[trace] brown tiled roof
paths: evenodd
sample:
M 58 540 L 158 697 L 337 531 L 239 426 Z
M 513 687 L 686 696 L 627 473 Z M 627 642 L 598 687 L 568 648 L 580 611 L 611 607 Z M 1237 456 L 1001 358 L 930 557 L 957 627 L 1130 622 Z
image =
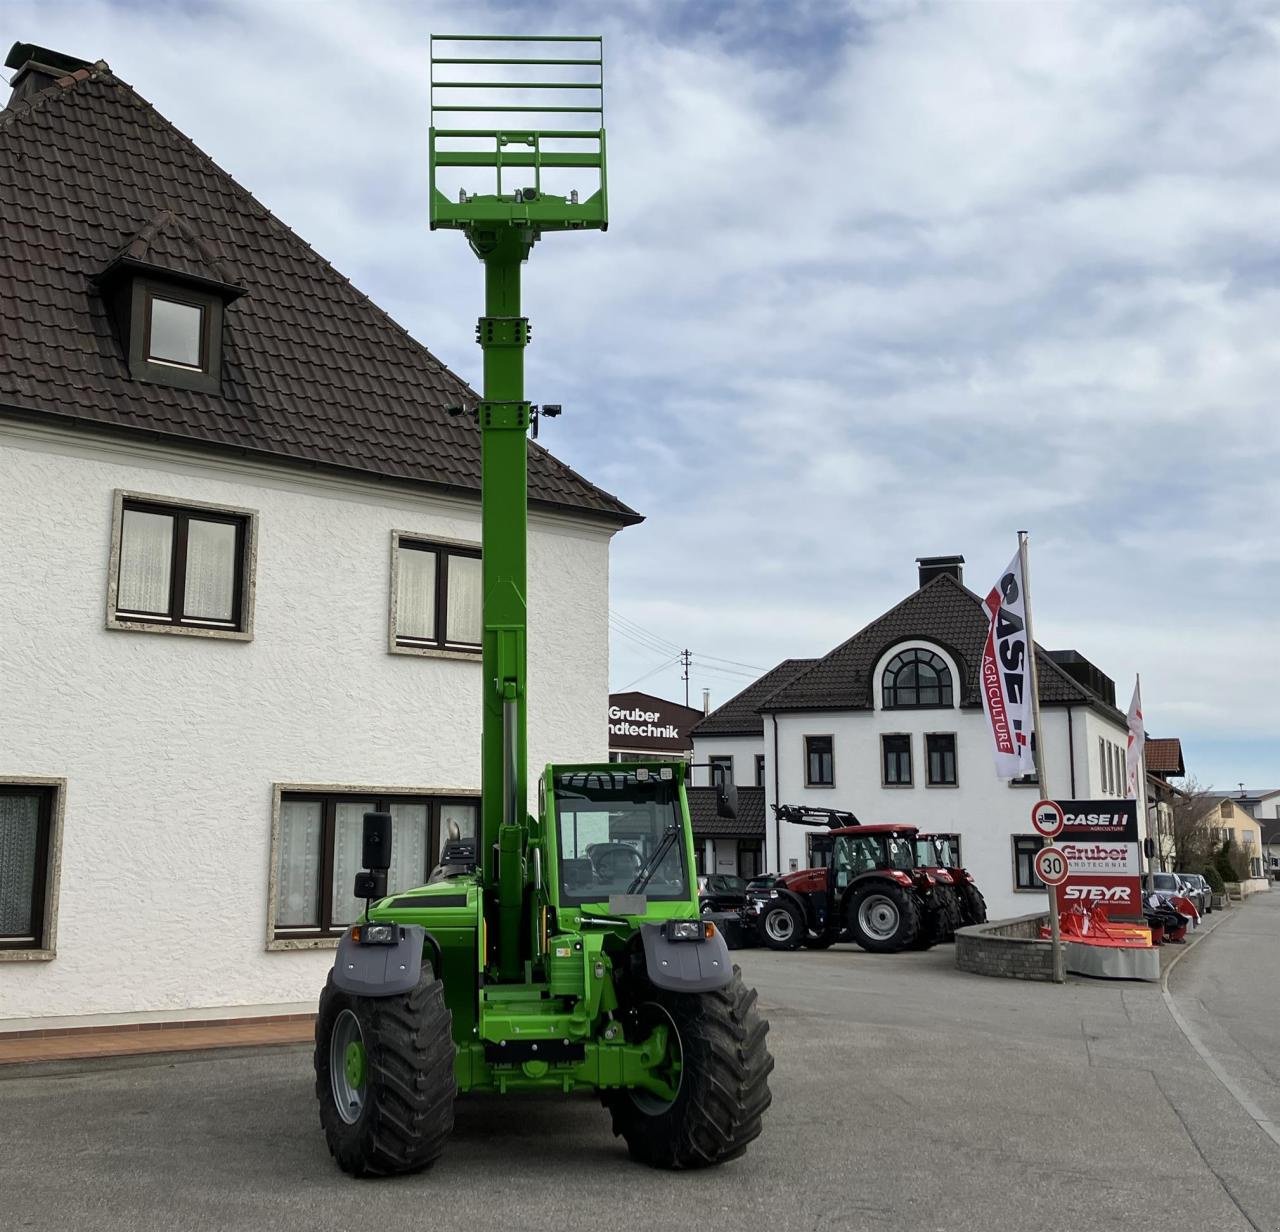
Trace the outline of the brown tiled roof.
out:
M 817 663 L 817 659 L 787 659 L 723 704 L 694 726 L 691 734 L 696 738 L 708 736 L 763 736 L 763 720 L 759 711 L 762 702 L 773 693 L 785 686 L 799 674 Z
M 726 838 L 763 839 L 765 835 L 764 789 L 756 787 L 738 787 L 738 815 L 732 819 L 718 817 L 716 807 L 716 790 L 710 787 L 690 787 L 686 789 L 690 808 L 692 828 L 695 838 Z
M 449 417 L 446 407 L 477 401 L 477 394 L 349 282 L 101 62 L 75 72 L 0 113 L 0 411 L 157 436 L 174 444 L 241 451 L 472 494 L 480 487 L 480 437 L 470 416 Z M 221 393 L 200 392 L 133 380 L 92 280 L 119 256 L 239 286 L 245 293 L 226 308 Z M 641 517 L 537 446 L 530 444 L 530 502 L 630 525 Z
M 981 654 L 988 628 L 987 615 L 980 598 L 949 574 L 940 574 L 764 700 L 760 707 L 763 711 L 834 710 L 860 710 L 873 708 L 873 671 L 880 656 L 893 645 L 911 639 L 929 640 L 945 649 L 957 663 L 960 676 L 957 700 L 960 706 L 981 706 L 978 676 Z M 1036 659 L 1041 704 L 1077 703 L 1091 705 L 1123 725 L 1126 718 L 1112 705 L 1068 675 L 1037 644 Z
M 1181 777 L 1185 775 L 1185 768 L 1179 738 L 1147 738 L 1144 747 L 1144 755 L 1148 772 L 1165 777 Z

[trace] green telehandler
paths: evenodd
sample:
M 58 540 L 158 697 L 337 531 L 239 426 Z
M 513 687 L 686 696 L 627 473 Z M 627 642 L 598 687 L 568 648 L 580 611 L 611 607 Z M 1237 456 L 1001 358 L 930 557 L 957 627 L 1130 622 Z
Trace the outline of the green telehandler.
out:
M 354 1175 L 387 1175 L 421 1170 L 441 1155 L 451 1130 L 457 1093 L 598 1092 L 633 1157 L 656 1167 L 697 1168 L 736 1159 L 759 1133 L 770 1100 L 767 1026 L 714 924 L 700 917 L 684 762 L 548 764 L 537 785 L 537 816 L 528 815 L 526 640 L 527 437 L 539 414 L 525 398 L 523 360 L 530 325 L 521 313 L 520 268 L 542 233 L 607 228 L 602 40 L 433 35 L 430 226 L 461 230 L 485 269 L 486 309 L 476 328 L 483 355 L 483 399 L 474 407 L 482 448 L 483 723 L 480 815 L 477 838 L 448 841 L 425 887 L 388 893 L 393 818 L 380 812 L 365 815 L 356 896 L 367 900 L 362 918 L 344 933 L 319 1003 L 314 1061 L 321 1125 L 338 1166 Z M 443 172 L 486 175 L 495 191 L 445 195 L 437 181 Z M 590 176 L 597 187 L 583 198 L 544 187 L 564 172 Z M 534 112 L 563 127 L 525 128 Z M 718 801 L 731 814 L 734 792 L 725 786 Z

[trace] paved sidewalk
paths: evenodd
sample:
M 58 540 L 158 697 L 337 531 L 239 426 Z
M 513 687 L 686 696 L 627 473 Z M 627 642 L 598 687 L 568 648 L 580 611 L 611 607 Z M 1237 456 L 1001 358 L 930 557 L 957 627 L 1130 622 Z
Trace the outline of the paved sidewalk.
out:
M 135 1024 L 125 1027 L 94 1028 L 21 1033 L 14 1036 L 0 1035 L 0 1067 L 35 1062 L 80 1060 L 225 1048 L 308 1043 L 313 1038 L 314 1020 L 312 1015 L 292 1015 L 280 1018 L 227 1020 L 168 1024 Z

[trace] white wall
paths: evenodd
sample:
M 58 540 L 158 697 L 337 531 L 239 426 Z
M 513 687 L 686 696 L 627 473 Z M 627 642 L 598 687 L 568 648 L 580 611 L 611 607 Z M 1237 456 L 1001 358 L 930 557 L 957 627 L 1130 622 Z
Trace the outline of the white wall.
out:
M 332 961 L 332 951 L 265 951 L 271 798 L 273 782 L 354 784 L 432 790 L 479 786 L 480 664 L 387 653 L 390 538 L 393 529 L 479 541 L 479 504 L 239 462 L 203 461 L 162 449 L 37 428 L 0 427 L 0 775 L 64 776 L 67 786 L 56 960 L 0 964 L 0 1019 L 314 1001 Z M 247 507 L 259 512 L 254 639 L 246 642 L 107 630 L 104 626 L 113 491 L 119 489 Z M 608 529 L 535 513 L 530 534 L 530 763 L 606 758 Z
M 949 660 L 956 680 L 955 666 L 940 648 L 923 640 L 895 645 L 876 666 L 876 710 L 868 711 L 810 712 L 778 715 L 780 801 L 851 810 L 865 823 L 912 824 L 926 831 L 955 832 L 962 836 L 962 857 L 986 897 L 992 918 L 1030 913 L 1046 905 L 1044 892 L 1014 890 L 1012 835 L 1031 835 L 1030 812 L 1041 793 L 1036 786 L 1013 786 L 995 777 L 989 732 L 981 709 L 881 710 L 878 684 L 887 658 L 908 646 L 928 647 Z M 1042 713 L 1045 772 L 1052 795 L 1069 798 L 1071 770 L 1066 708 L 1046 706 Z M 1073 708 L 1077 798 L 1102 795 L 1097 781 L 1087 781 L 1086 742 L 1095 745 L 1099 730 L 1124 745 L 1125 729 L 1082 707 Z M 766 807 L 766 866 L 785 871 L 793 858 L 804 868 L 808 828 L 787 823 L 775 827 L 771 808 Z M 881 786 L 881 734 L 908 733 L 912 738 L 913 787 Z M 924 733 L 956 733 L 957 787 L 928 787 Z M 805 787 L 804 739 L 805 735 L 833 735 L 834 787 Z M 773 781 L 771 716 L 765 716 L 766 806 L 773 804 Z
M 692 785 L 710 786 L 709 769 L 705 764 L 713 757 L 731 757 L 733 761 L 733 778 L 736 785 L 749 787 L 755 785 L 755 755 L 764 751 L 761 737 L 740 737 L 710 736 L 694 738 L 692 760 L 696 767 L 692 772 Z

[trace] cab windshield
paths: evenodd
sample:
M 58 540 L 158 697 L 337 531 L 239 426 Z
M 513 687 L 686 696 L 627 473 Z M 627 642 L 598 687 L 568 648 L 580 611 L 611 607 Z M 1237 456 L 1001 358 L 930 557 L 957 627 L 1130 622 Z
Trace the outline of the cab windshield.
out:
M 556 774 L 554 786 L 559 846 L 559 887 L 561 903 L 605 902 L 613 894 L 642 893 L 652 900 L 678 900 L 690 897 L 684 837 L 677 782 L 643 770 L 571 772 Z

